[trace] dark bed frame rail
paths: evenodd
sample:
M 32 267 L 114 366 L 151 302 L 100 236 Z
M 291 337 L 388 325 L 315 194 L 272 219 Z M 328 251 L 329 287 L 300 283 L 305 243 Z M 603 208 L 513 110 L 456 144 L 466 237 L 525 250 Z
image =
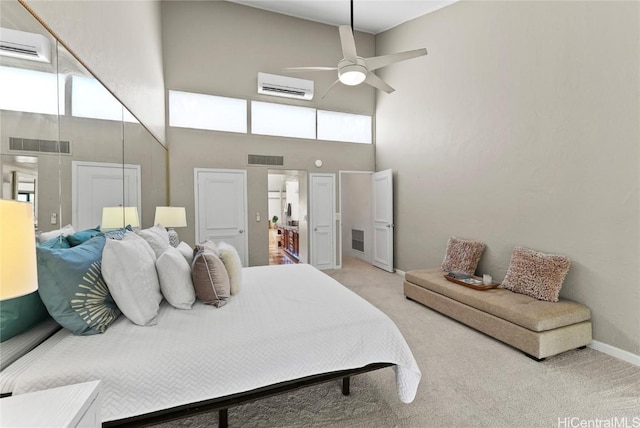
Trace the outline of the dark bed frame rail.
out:
M 356 375 L 392 366 L 392 363 L 372 363 L 364 367 L 319 374 L 274 384 L 248 391 L 175 407 L 128 418 L 105 422 L 101 426 L 106 427 L 124 426 L 131 427 L 140 427 L 187 417 L 215 410 L 219 410 L 219 428 L 228 428 L 228 408 L 249 402 L 281 394 L 305 387 L 314 385 L 342 378 L 342 395 L 350 395 L 350 377 Z

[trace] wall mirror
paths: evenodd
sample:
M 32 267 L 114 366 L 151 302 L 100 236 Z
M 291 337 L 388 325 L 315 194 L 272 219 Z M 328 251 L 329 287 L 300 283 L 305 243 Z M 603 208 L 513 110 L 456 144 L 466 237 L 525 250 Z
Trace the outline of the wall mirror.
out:
M 167 151 L 127 109 L 98 80 L 16 0 L 3 0 L 0 4 L 0 25 L 4 34 L 6 30 L 24 32 L 41 37 L 47 45 L 45 58 L 27 59 L 22 55 L 0 55 L 0 174 L 2 178 L 0 198 L 26 200 L 33 203 L 38 231 L 54 230 L 71 223 L 77 231 L 100 225 L 103 206 L 134 206 L 138 210 L 141 228 L 153 225 L 155 207 L 167 205 Z

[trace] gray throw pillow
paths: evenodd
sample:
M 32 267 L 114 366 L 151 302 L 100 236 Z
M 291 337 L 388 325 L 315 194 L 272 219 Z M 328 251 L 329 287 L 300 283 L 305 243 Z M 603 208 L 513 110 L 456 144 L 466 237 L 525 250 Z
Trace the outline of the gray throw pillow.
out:
M 212 251 L 202 246 L 196 246 L 196 252 L 192 266 L 192 279 L 196 295 L 203 303 L 219 307 L 225 306 L 230 296 L 230 284 L 228 275 L 223 263 Z

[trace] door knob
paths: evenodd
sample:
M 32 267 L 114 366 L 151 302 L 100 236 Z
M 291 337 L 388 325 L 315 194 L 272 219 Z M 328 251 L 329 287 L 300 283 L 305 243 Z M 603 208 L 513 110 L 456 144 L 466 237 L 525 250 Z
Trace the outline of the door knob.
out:
M 239 233 L 244 233 L 244 229 L 239 229 Z
M 317 227 L 316 227 L 314 227 L 314 231 L 316 231 L 317 233 L 318 229 Z

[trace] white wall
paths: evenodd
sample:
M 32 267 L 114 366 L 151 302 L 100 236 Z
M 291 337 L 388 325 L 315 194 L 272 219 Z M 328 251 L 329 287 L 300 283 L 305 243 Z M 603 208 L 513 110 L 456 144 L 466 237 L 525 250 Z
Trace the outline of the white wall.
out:
M 297 178 L 291 177 L 287 177 L 285 182 L 286 190 L 286 198 L 285 211 L 290 203 L 291 205 L 291 217 L 287 220 L 292 220 L 297 221 L 299 218 L 299 202 L 298 198 L 299 192 L 299 187 Z
M 573 262 L 560 296 L 586 304 L 592 310 L 594 339 L 640 355 L 640 151 L 639 67 L 640 61 L 640 2 L 532 2 L 460 2 L 376 36 L 377 55 L 424 46 L 430 51 L 427 57 L 386 68 L 379 74 L 398 90 L 391 96 L 378 96 L 376 168 L 396 170 L 396 266 L 403 270 L 440 266 L 449 235 L 483 240 L 488 246 L 478 269 L 500 280 L 505 276 L 514 244 L 568 256 Z
M 61 0 L 55 1 L 23 0 L 47 25 L 52 31 L 85 65 L 149 130 L 162 143 L 166 143 L 165 128 L 165 104 L 162 47 L 161 7 L 159 2 L 154 0 L 140 1 L 79 1 Z
M 284 194 L 283 189 L 283 184 L 285 176 L 284 174 L 268 174 L 268 220 L 272 219 L 274 215 L 278 217 L 278 222 L 280 222 L 284 219 L 282 207 L 283 202 L 282 198 Z
M 282 207 L 282 200 L 280 196 L 280 192 L 276 193 L 272 192 L 269 192 L 268 207 L 268 220 L 271 220 L 274 216 L 278 216 L 278 224 L 283 219 L 281 205 Z

